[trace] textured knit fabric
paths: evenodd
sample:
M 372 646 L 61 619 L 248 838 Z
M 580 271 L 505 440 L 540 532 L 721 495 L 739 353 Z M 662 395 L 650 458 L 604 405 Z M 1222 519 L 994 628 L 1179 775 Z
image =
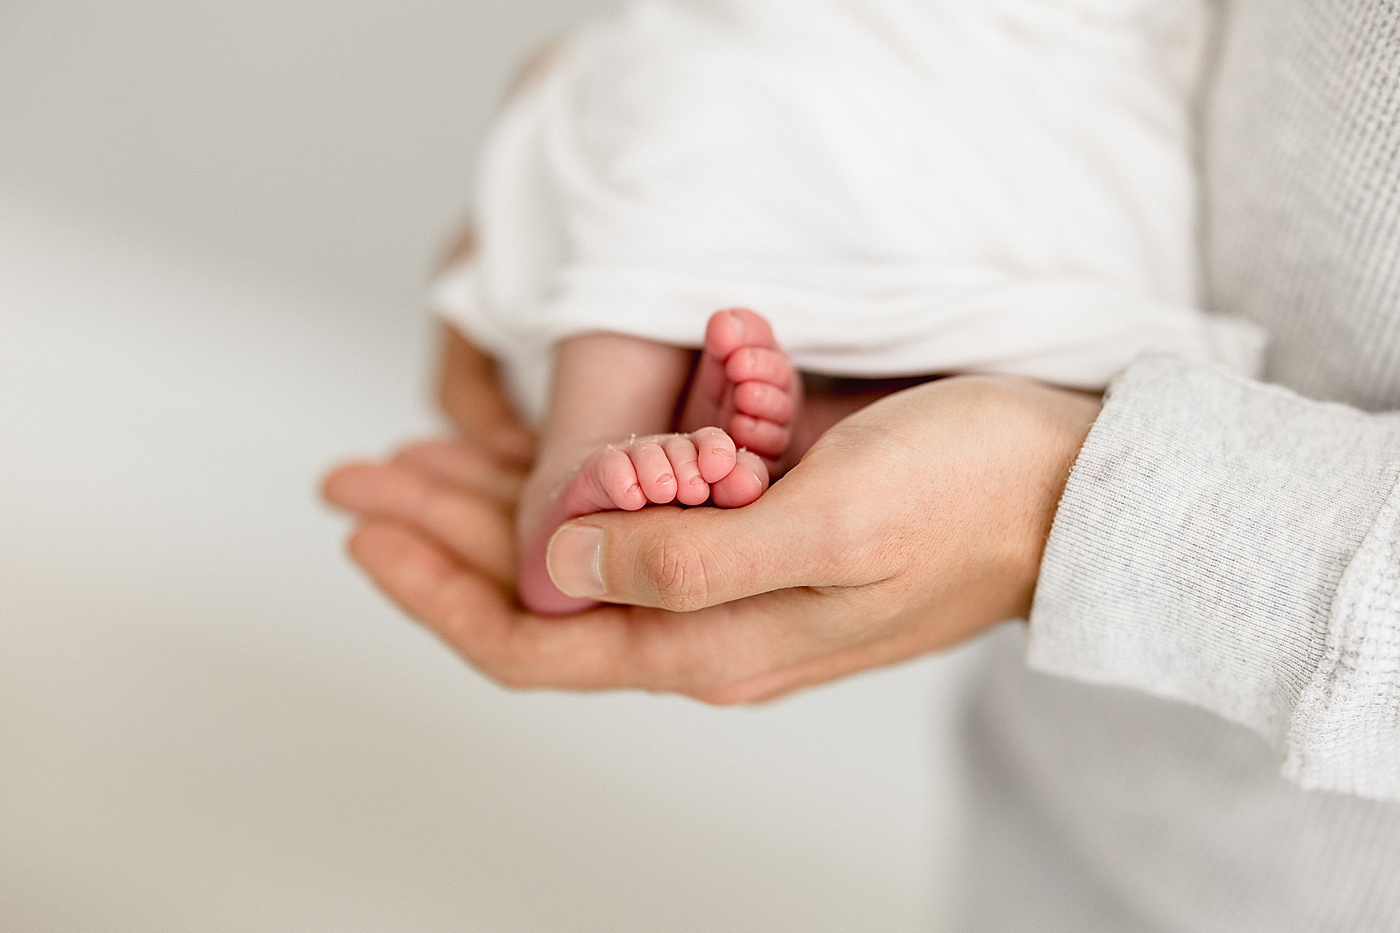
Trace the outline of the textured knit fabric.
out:
M 1029 658 L 1041 670 L 1140 689 L 1194 703 L 1253 729 L 1287 752 L 1289 774 L 1309 786 L 1400 800 L 1400 605 L 1395 558 L 1398 502 L 1389 502 L 1400 474 L 1400 419 L 1304 399 L 1294 393 L 1171 358 L 1139 362 L 1117 381 L 1070 481 L 1049 546 L 1035 608 Z
M 974 791 L 972 914 L 979 929 L 1052 931 L 1398 931 L 1400 921 L 1400 416 L 1400 347 L 1400 5 L 1392 0 L 1238 0 L 1226 3 L 1219 60 L 1204 109 L 1206 264 L 1213 309 L 1261 323 L 1273 336 L 1262 383 L 1177 359 L 1145 358 L 1118 378 L 1072 474 L 1047 547 L 1027 640 L 1006 632 L 972 701 L 969 736 Z

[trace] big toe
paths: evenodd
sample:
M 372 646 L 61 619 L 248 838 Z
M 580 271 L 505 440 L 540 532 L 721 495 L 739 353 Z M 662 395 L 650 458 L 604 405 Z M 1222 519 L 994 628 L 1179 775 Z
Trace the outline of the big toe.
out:
M 762 459 L 752 451 L 740 450 L 734 468 L 723 478 L 711 485 L 711 497 L 714 504 L 722 508 L 736 508 L 750 504 L 758 499 L 769 486 L 769 472 Z
M 712 315 L 707 325 L 705 340 L 705 351 L 720 361 L 726 361 L 731 354 L 742 347 L 776 348 L 776 342 L 771 326 L 764 317 L 748 309 L 736 308 L 717 312 Z

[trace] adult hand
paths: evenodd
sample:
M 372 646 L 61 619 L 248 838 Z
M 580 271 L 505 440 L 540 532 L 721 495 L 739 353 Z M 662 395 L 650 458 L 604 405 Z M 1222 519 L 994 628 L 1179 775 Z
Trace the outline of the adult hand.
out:
M 751 506 L 735 510 L 658 508 L 586 516 L 562 526 L 551 543 L 550 570 L 565 592 L 623 603 L 564 618 L 538 618 L 522 612 L 511 600 L 510 525 L 506 510 L 468 473 L 481 468 L 482 454 L 456 446 L 452 465 L 421 466 L 413 457 L 383 466 L 360 465 L 334 475 L 327 484 L 328 499 L 366 517 L 351 539 L 351 553 L 387 593 L 479 668 L 508 685 L 602 689 L 622 687 L 678 692 L 716 703 L 749 702 L 948 646 L 1029 609 L 1041 554 L 1064 482 L 1099 408 L 1096 399 L 1013 379 L 965 377 L 945 379 L 897 393 L 849 417 L 823 436 L 798 466 Z
M 501 462 L 524 469 L 533 460 L 537 439 L 518 415 L 503 389 L 495 361 L 472 344 L 450 325 L 444 324 L 438 391 L 440 405 L 463 438 Z M 460 233 L 439 262 L 439 272 L 469 261 L 476 248 L 475 235 L 469 227 Z
M 443 325 L 445 330 L 439 394 L 440 403 L 462 438 L 499 461 L 520 468 L 526 468 L 534 458 L 536 437 L 520 419 L 502 389 L 495 361 L 479 350 L 448 325 Z

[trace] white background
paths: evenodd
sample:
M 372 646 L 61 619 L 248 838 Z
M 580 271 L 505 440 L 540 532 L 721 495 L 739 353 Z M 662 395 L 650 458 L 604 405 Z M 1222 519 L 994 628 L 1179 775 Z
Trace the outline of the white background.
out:
M 327 464 L 436 429 L 425 400 L 431 328 L 421 303 L 424 271 L 468 206 L 474 148 L 514 66 L 531 47 L 604 4 L 582 0 L 410 1 L 0 0 L 0 931 L 24 931 L 906 931 L 939 927 L 955 822 L 949 748 L 961 658 L 930 659 L 757 709 L 715 710 L 674 698 L 507 693 L 478 676 L 382 600 L 342 558 L 343 521 L 316 504 L 314 488 Z

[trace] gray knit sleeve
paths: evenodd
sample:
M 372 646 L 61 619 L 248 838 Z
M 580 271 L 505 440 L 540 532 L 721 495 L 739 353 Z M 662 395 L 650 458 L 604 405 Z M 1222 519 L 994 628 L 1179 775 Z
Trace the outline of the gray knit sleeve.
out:
M 1385 799 L 1400 797 L 1400 418 L 1305 399 L 1287 390 L 1172 357 L 1141 359 L 1116 380 L 1070 478 L 1045 551 L 1030 627 L 1029 664 L 1039 671 L 1130 688 L 1195 704 L 1256 730 L 1283 750 L 1285 775 L 1301 785 Z

